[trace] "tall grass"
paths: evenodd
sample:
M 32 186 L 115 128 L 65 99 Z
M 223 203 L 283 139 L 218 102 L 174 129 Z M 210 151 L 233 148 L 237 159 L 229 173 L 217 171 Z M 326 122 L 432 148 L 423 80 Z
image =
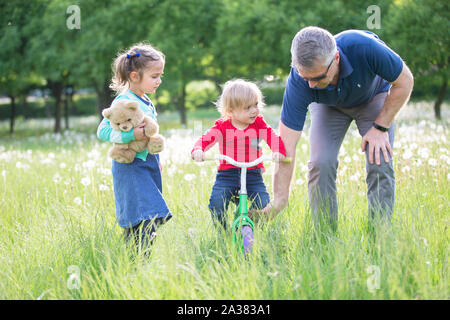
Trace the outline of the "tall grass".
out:
M 293 181 L 289 206 L 274 219 L 257 224 L 254 249 L 249 259 L 244 259 L 233 247 L 231 235 L 219 232 L 212 224 L 207 205 L 216 170 L 215 163 L 194 164 L 189 158 L 189 151 L 195 139 L 190 129 L 163 132 L 168 136 L 168 147 L 162 154 L 164 195 L 174 217 L 160 228 L 150 258 L 134 253 L 124 241 L 121 228 L 116 225 L 110 161 L 107 157 L 108 143 L 99 142 L 95 136 L 96 122 L 75 125 L 79 130 L 68 131 L 61 135 L 47 134 L 32 137 L 19 123 L 16 138 L 0 138 L 0 299 L 446 299 L 450 298 L 448 275 L 450 153 L 447 124 L 421 119 L 417 112 L 425 106 L 412 104 L 405 108 L 398 123 L 395 149 L 396 189 L 396 207 L 391 223 L 378 222 L 373 230 L 368 226 L 364 155 L 358 152 L 360 140 L 355 127 L 351 127 L 341 151 L 338 178 L 339 219 L 337 232 L 318 235 L 314 232 L 307 196 L 306 164 L 309 150 L 306 131 L 298 146 L 295 177 Z M 275 126 L 279 109 L 268 108 L 265 115 Z M 270 191 L 273 166 L 267 162 L 267 173 L 263 176 Z M 167 128 L 162 114 L 162 128 Z M 231 224 L 232 207 L 228 216 Z

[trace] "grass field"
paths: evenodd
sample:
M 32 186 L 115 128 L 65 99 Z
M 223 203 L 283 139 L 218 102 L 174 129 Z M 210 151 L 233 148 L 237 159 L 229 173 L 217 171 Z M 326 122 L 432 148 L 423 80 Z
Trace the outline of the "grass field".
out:
M 315 237 L 307 197 L 306 163 L 309 155 L 308 134 L 306 129 L 298 146 L 295 178 L 293 182 L 289 206 L 273 220 L 256 226 L 254 251 L 247 261 L 233 249 L 231 235 L 223 237 L 213 227 L 207 205 L 216 170 L 215 163 L 194 164 L 188 155 L 196 138 L 213 120 L 214 114 L 202 121 L 191 121 L 187 129 L 178 128 L 176 116 L 161 114 L 160 123 L 167 140 L 167 148 L 162 154 L 164 195 L 174 217 L 160 229 L 150 259 L 133 255 L 123 240 L 121 228 L 116 225 L 110 161 L 107 157 L 108 144 L 98 140 L 94 134 L 98 121 L 95 117 L 71 119 L 71 130 L 59 135 L 52 134 L 52 121 L 18 121 L 15 137 L 8 137 L 7 123 L 0 123 L 0 194 L 0 299 L 449 299 L 449 214 L 450 154 L 448 122 L 435 123 L 430 104 L 412 103 L 403 108 L 398 118 L 394 148 L 396 176 L 396 206 L 391 225 L 379 225 L 374 234 L 368 231 L 364 155 L 359 152 L 361 140 L 353 123 L 342 146 L 338 176 L 339 226 L 336 234 L 329 234 L 319 239 Z M 269 106 L 264 113 L 269 123 L 276 127 L 279 108 Z M 273 165 L 267 162 L 264 178 L 270 191 Z M 443 105 L 443 118 L 448 120 L 449 106 Z

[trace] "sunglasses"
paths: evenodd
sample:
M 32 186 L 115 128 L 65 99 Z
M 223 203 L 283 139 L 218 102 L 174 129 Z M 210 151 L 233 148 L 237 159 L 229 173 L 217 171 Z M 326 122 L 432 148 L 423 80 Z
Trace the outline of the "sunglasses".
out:
M 316 77 L 311 78 L 307 78 L 303 77 L 302 78 L 307 81 L 317 82 L 323 79 L 327 76 L 329 69 L 333 63 L 335 59 L 333 58 L 329 65 L 328 66 L 326 70 L 323 74 Z

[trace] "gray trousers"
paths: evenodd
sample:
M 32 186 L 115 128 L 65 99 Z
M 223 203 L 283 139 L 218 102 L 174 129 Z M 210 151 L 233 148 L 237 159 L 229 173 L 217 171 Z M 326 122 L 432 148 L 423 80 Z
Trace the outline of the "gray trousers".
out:
M 337 225 L 338 213 L 338 206 L 336 192 L 336 177 L 338 165 L 338 153 L 345 135 L 352 121 L 355 120 L 360 135 L 364 136 L 371 127 L 384 104 L 387 93 L 385 92 L 377 95 L 365 105 L 352 108 L 339 108 L 316 103 L 312 103 L 309 107 L 311 114 L 310 143 L 310 160 L 308 164 L 308 189 L 311 208 L 314 224 L 317 229 L 319 223 L 325 222 L 335 229 Z M 390 219 L 394 205 L 395 197 L 395 179 L 392 158 L 386 163 L 380 150 L 381 165 L 370 164 L 368 160 L 368 152 L 366 147 L 366 179 L 369 217 L 374 217 L 377 212 Z M 394 124 L 388 131 L 390 144 L 393 149 L 394 137 Z

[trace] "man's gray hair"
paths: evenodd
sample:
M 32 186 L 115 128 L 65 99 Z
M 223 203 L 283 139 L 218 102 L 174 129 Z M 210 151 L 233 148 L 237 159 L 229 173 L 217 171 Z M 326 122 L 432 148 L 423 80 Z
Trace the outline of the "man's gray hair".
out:
M 336 42 L 332 34 L 328 31 L 322 28 L 311 26 L 302 29 L 296 34 L 292 42 L 291 49 L 292 62 L 291 63 L 292 67 L 305 69 L 309 70 L 315 67 L 315 63 L 318 62 L 324 66 L 327 66 L 332 60 L 337 50 Z

